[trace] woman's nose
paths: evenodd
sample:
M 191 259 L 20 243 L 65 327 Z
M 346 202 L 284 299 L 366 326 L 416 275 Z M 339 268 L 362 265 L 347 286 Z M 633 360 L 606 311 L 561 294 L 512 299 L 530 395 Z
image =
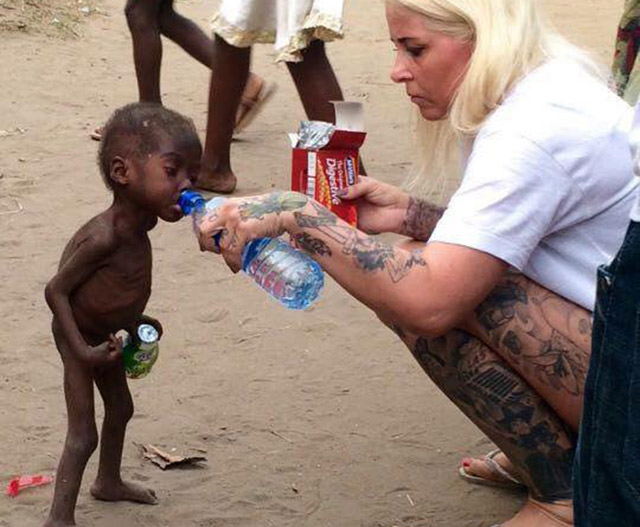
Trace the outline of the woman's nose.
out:
M 402 83 L 408 81 L 411 77 L 410 73 L 406 66 L 405 62 L 401 56 L 402 55 L 398 52 L 393 66 L 390 75 L 391 80 L 395 83 Z

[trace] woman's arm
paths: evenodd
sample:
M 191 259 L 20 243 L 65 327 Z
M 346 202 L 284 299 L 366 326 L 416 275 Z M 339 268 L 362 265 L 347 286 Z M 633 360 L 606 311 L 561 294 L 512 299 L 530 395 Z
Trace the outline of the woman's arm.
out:
M 319 262 L 327 272 L 351 294 L 376 312 L 382 318 L 417 334 L 436 337 L 459 325 L 488 294 L 495 286 L 507 268 L 507 264 L 487 254 L 461 246 L 438 243 L 426 245 L 421 250 L 411 251 L 384 243 L 352 227 L 314 201 L 310 201 L 303 209 L 284 216 L 285 228 L 299 244 Z
M 494 287 L 507 268 L 507 264 L 492 256 L 466 247 L 437 243 L 430 244 L 419 251 L 414 252 L 386 244 L 349 225 L 315 201 L 295 193 L 287 192 L 237 200 L 230 200 L 201 225 L 201 243 L 204 248 L 211 248 L 210 240 L 213 232 L 223 231 L 219 249 L 233 270 L 240 270 L 242 250 L 248 240 L 265 236 L 277 236 L 287 231 L 304 250 L 311 254 L 334 279 L 352 295 L 375 311 L 381 318 L 421 335 L 438 336 L 462 323 L 466 318 Z
M 418 241 L 428 241 L 438 221 L 444 212 L 445 208 L 410 196 L 393 186 L 376 180 L 372 178 L 360 178 L 358 183 L 344 190 L 340 196 L 343 200 L 354 201 L 358 208 L 358 228 L 368 234 L 374 234 L 389 232 L 400 234 Z

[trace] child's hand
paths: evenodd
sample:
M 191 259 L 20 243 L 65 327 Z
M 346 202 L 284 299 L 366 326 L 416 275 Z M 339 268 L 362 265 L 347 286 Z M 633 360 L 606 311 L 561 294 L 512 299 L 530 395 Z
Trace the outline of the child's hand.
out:
M 152 317 L 146 315 L 142 315 L 139 320 L 140 325 L 141 324 L 147 324 L 152 326 L 158 331 L 159 337 L 160 338 L 162 337 L 163 333 L 163 328 L 161 323 L 156 319 Z
M 92 366 L 104 366 L 112 364 L 122 356 L 122 343 L 121 339 L 110 333 L 108 340 L 94 347 L 89 347 L 85 356 L 84 355 L 85 362 L 89 363 Z

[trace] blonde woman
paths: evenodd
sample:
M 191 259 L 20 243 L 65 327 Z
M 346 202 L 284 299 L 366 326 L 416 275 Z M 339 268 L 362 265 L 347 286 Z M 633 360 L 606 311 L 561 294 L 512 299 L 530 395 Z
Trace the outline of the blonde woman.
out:
M 343 288 L 370 308 L 398 334 L 433 381 L 508 457 L 491 458 L 505 474 L 529 488 L 527 504 L 504 527 L 573 526 L 571 478 L 575 439 L 579 423 L 591 340 L 591 311 L 594 301 L 597 266 L 613 257 L 623 239 L 636 188 L 626 135 L 632 119 L 631 109 L 600 79 L 588 60 L 543 23 L 537 0 L 398 0 L 386 2 L 386 17 L 397 57 L 390 77 L 403 87 L 420 114 L 419 166 L 428 171 L 413 182 L 413 195 L 364 177 L 342 197 L 359 205 L 359 229 L 349 226 L 315 202 L 291 191 L 231 200 L 201 224 L 201 248 L 217 251 L 210 241 L 214 232 L 223 231 L 219 250 L 232 270 L 239 271 L 242 249 L 248 239 L 289 233 Z M 420 197 L 420 188 L 432 178 L 448 177 L 458 169 L 462 181 L 445 210 Z M 481 459 L 468 462 L 464 473 L 479 479 L 507 481 Z M 370 235 L 382 232 L 401 233 L 414 241 L 400 246 L 389 246 Z

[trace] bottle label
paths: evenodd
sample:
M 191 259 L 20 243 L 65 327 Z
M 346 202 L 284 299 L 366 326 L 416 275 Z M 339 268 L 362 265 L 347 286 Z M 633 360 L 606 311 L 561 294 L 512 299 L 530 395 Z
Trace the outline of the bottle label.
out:
M 125 335 L 123 342 L 123 360 L 127 377 L 133 379 L 139 379 L 149 374 L 159 355 L 159 335 L 157 329 L 148 324 L 140 324 L 136 331 L 138 338 L 138 343 L 134 342 L 129 335 Z

